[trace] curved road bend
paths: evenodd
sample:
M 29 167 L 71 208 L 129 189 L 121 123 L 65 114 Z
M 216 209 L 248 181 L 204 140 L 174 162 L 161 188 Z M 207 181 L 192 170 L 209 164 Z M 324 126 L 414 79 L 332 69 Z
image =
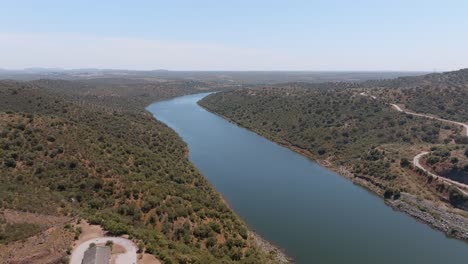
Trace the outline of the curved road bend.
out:
M 420 159 L 424 156 L 430 153 L 431 152 L 424 151 L 426 152 L 422 152 L 414 157 L 413 162 L 414 166 L 422 170 L 431 176 L 437 179 L 441 179 L 443 181 L 447 183 L 452 184 L 460 188 L 463 193 L 468 196 L 468 194 L 464 189 L 468 189 L 468 185 L 455 181 L 449 179 L 441 176 L 439 176 L 429 171 L 422 166 L 420 162 Z
M 427 115 L 421 114 L 416 113 L 403 110 L 401 107 L 395 104 L 389 104 L 393 107 L 398 111 L 401 112 L 412 115 L 417 116 L 424 117 L 428 118 L 445 122 L 457 125 L 463 126 L 464 128 L 465 133 L 464 133 L 468 138 L 468 125 L 464 123 L 448 120 L 440 118 Z
M 117 244 L 125 248 L 126 252 L 117 255 L 116 259 L 115 264 L 137 264 L 137 248 L 133 242 L 127 239 L 120 237 L 99 237 L 101 238 L 96 238 L 88 240 L 82 243 L 75 248 L 72 253 L 69 264 L 81 264 L 85 252 L 89 247 L 90 243 L 100 244 L 104 244 L 108 241 L 112 241 L 115 244 Z
M 422 166 L 420 162 L 420 159 L 424 156 L 430 153 L 430 152 L 425 151 L 420 153 L 413 158 L 413 165 L 418 168 L 422 170 L 433 177 L 437 179 L 441 179 L 443 181 L 447 183 L 452 184 L 460 188 L 462 192 L 466 195 L 468 195 L 468 193 L 465 191 L 468 187 L 468 185 L 463 184 L 435 174 L 429 171 Z M 412 115 L 441 121 L 462 126 L 464 127 L 465 134 L 468 138 L 468 125 L 463 123 L 444 119 L 427 115 L 421 114 L 416 113 L 403 110 L 401 107 L 395 104 L 389 104 L 398 111 L 403 113 Z

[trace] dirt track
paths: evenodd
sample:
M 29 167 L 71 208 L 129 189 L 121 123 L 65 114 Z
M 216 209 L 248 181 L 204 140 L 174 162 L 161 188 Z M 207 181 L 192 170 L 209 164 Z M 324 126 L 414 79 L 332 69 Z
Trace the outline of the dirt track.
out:
M 464 130 L 464 135 L 468 137 L 468 124 L 463 123 L 449 120 L 436 117 L 423 114 L 416 113 L 404 110 L 399 106 L 395 104 L 389 104 L 398 111 L 401 112 L 412 115 L 416 116 L 423 117 L 449 123 L 452 124 L 463 126 Z

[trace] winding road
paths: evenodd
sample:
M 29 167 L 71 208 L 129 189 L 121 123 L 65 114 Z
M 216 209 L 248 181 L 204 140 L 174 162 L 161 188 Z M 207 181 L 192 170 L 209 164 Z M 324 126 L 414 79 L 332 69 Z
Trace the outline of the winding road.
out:
M 459 182 L 451 180 L 447 178 L 440 176 L 437 175 L 431 172 L 422 166 L 421 161 L 420 163 L 421 158 L 430 153 L 431 152 L 425 151 L 420 153 L 413 158 L 413 165 L 418 168 L 425 172 L 436 179 L 439 179 L 445 182 L 456 186 L 459 187 L 461 192 L 468 196 L 468 193 L 464 190 L 468 189 L 468 185 L 463 184 Z
M 413 159 L 413 165 L 418 168 L 425 172 L 429 175 L 437 179 L 439 179 L 445 182 L 459 187 L 461 192 L 468 196 L 467 189 L 468 189 L 468 185 L 463 184 L 435 174 L 431 172 L 422 166 L 421 161 L 420 163 L 420 159 L 431 152 L 424 151 L 416 155 Z M 416 116 L 423 117 L 436 120 L 452 124 L 463 126 L 464 133 L 462 134 L 468 137 L 468 125 L 464 123 L 444 119 L 436 117 L 423 114 L 413 113 L 415 112 L 406 111 L 396 104 L 389 104 L 398 111 L 407 114 Z
M 468 196 L 468 192 L 465 190 L 468 190 L 468 185 L 437 175 L 431 172 L 422 166 L 421 161 L 420 163 L 420 159 L 431 152 L 424 151 L 416 155 L 413 159 L 413 165 L 436 179 L 439 179 L 445 182 L 459 187 L 461 192 Z M 444 119 L 432 116 L 413 112 L 404 110 L 396 104 L 390 104 L 393 108 L 400 112 L 414 116 L 423 117 L 444 122 L 448 123 L 462 126 L 463 128 L 462 134 L 468 137 L 468 124 L 463 123 L 455 121 Z M 368 94 L 364 92 L 359 94 L 363 96 L 368 96 L 376 100 L 376 97 Z
M 468 124 L 463 123 L 450 120 L 448 120 L 436 117 L 423 114 L 420 114 L 408 111 L 403 110 L 401 107 L 395 104 L 389 104 L 398 111 L 403 113 L 426 118 L 437 120 L 445 122 L 452 124 L 463 126 L 464 130 L 464 132 L 463 134 L 468 137 Z
M 127 239 L 120 237 L 101 237 L 92 239 L 86 241 L 77 246 L 73 251 L 70 260 L 69 264 L 81 264 L 85 252 L 89 247 L 90 243 L 100 244 L 104 244 L 108 241 L 112 241 L 115 244 L 117 244 L 125 248 L 125 252 L 116 256 L 115 264 L 137 264 L 137 248 L 133 242 Z

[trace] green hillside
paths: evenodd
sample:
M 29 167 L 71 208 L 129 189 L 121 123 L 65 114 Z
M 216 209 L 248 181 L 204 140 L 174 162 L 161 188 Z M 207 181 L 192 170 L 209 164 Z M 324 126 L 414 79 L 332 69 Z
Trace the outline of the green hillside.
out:
M 317 84 L 295 83 L 216 93 L 204 98 L 200 103 L 203 107 L 259 134 L 311 158 L 387 198 L 399 199 L 400 193 L 408 193 L 418 197 L 438 202 L 451 202 L 453 206 L 458 207 L 460 202 L 450 200 L 450 196 L 456 191 L 441 183 L 433 182 L 422 173 L 412 168 L 411 162 L 414 156 L 422 149 L 428 149 L 432 146 L 449 144 L 454 148 L 464 148 L 465 139 L 460 135 L 461 128 L 443 122 L 402 114 L 388 105 L 392 98 L 388 95 L 415 89 L 410 87 L 396 88 L 384 88 L 383 83 L 388 87 L 391 81 L 375 81 L 382 86 L 366 84 L 347 84 L 341 83 Z M 417 100 L 429 100 L 428 93 L 420 96 Z M 377 95 L 376 99 L 362 93 L 364 91 Z M 458 114 L 462 115 L 464 110 L 455 105 Z M 418 79 L 423 77 L 407 77 Z
M 55 215 L 67 215 L 76 219 L 84 218 L 93 223 L 101 225 L 113 235 L 127 234 L 143 241 L 140 247 L 155 255 L 165 263 L 273 263 L 272 257 L 260 250 L 252 241 L 246 226 L 228 207 L 217 192 L 187 159 L 187 147 L 174 131 L 152 117 L 144 108 L 149 102 L 208 89 L 208 84 L 178 81 L 163 83 L 129 84 L 122 86 L 115 86 L 104 83 L 41 80 L 27 83 L 8 81 L 0 81 L 0 203 L 1 208 Z

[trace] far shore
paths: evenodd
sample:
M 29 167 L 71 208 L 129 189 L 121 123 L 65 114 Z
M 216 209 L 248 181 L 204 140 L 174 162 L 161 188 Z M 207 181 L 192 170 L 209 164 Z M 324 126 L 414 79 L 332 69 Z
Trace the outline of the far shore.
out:
M 326 160 L 317 160 L 313 154 L 306 150 L 293 145 L 288 142 L 279 142 L 275 141 L 271 138 L 263 136 L 261 133 L 253 129 L 243 126 L 231 119 L 211 111 L 197 102 L 198 105 L 207 111 L 214 114 L 239 127 L 252 132 L 278 145 L 286 148 L 307 158 L 311 161 L 334 172 L 339 175 L 350 180 L 355 184 L 369 191 L 385 201 L 385 204 L 398 211 L 403 212 L 413 217 L 417 220 L 428 225 L 434 229 L 442 232 L 448 237 L 459 239 L 468 243 L 468 221 L 458 214 L 447 211 L 445 207 L 443 208 L 430 201 L 417 199 L 410 194 L 402 193 L 400 199 L 396 200 L 384 200 L 383 195 L 384 191 L 367 180 L 356 176 L 344 168 L 336 165 Z

